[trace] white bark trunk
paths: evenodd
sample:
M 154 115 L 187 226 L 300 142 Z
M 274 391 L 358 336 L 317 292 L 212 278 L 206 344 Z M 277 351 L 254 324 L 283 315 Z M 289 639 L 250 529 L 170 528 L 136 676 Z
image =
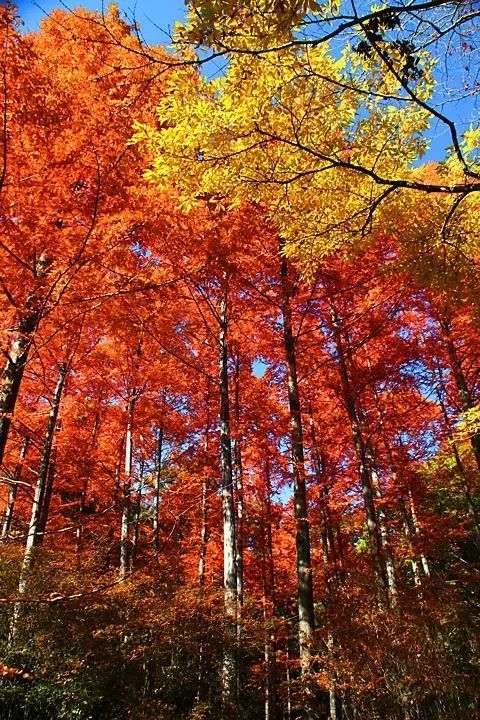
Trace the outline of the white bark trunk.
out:
M 33 561 L 33 550 L 38 541 L 38 528 L 42 512 L 42 508 L 49 469 L 52 449 L 62 394 L 68 370 L 67 365 L 61 364 L 49 415 L 36 486 L 32 505 L 30 522 L 25 545 L 24 556 L 19 580 L 18 591 L 19 596 L 25 594 Z M 10 629 L 10 642 L 14 643 L 16 639 L 21 610 L 21 603 L 15 603 Z
M 122 582 L 128 574 L 130 549 L 129 528 L 130 501 L 132 478 L 132 458 L 133 436 L 133 425 L 136 396 L 136 391 L 134 389 L 127 405 L 127 424 L 125 440 L 125 451 L 124 474 L 122 505 L 120 548 L 120 557 L 119 578 Z
M 15 504 L 18 488 L 18 484 L 21 479 L 21 475 L 24 462 L 27 452 L 29 444 L 29 438 L 25 437 L 19 456 L 19 460 L 17 464 L 9 491 L 8 499 L 2 527 L 1 539 L 3 540 L 7 539 L 10 531 L 13 518 Z
M 227 339 L 228 323 L 228 314 L 227 299 L 226 294 L 220 307 L 219 364 L 220 423 L 221 463 L 222 489 L 223 527 L 224 589 L 224 596 L 226 620 L 226 627 L 222 674 L 223 695 L 224 707 L 233 703 L 236 692 L 236 668 L 234 642 L 236 635 L 237 609 L 236 535 L 235 530 L 235 510 L 233 492 L 232 452 L 231 443 L 228 375 L 228 343 Z

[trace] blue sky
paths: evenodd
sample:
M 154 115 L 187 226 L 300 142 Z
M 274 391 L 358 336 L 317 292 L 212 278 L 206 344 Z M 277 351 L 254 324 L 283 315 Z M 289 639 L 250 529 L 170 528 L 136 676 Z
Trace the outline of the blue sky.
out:
M 118 4 L 121 10 L 125 12 L 129 18 L 135 17 L 141 27 L 144 38 L 149 44 L 169 44 L 169 32 L 176 22 L 184 17 L 185 7 L 183 0 L 119 0 Z M 20 15 L 28 29 L 35 29 L 42 17 L 56 7 L 72 9 L 81 5 L 93 10 L 102 11 L 102 0 L 85 0 L 81 2 L 67 0 L 63 3 L 59 0 L 16 0 Z M 475 96 L 445 105 L 444 101 L 448 101 L 448 89 L 440 85 L 433 100 L 436 107 L 447 114 L 456 124 L 460 135 L 473 123 L 478 124 L 479 115 Z M 447 128 L 442 123 L 434 122 L 428 132 L 430 147 L 423 161 L 443 159 L 447 147 L 451 141 Z M 453 73 L 450 79 L 453 85 L 461 86 L 461 76 L 465 68 L 453 66 Z M 104 9 L 108 6 L 110 0 L 105 0 Z M 218 73 L 218 67 L 214 66 L 213 70 Z
M 127 13 L 129 17 L 135 16 L 142 28 L 146 41 L 152 43 L 161 43 L 168 42 L 167 38 L 159 29 L 167 32 L 174 25 L 175 21 L 183 18 L 185 10 L 184 0 L 120 0 L 118 4 L 121 10 Z M 102 0 L 85 0 L 81 2 L 72 2 L 68 0 L 63 4 L 57 0 L 16 0 L 20 15 L 29 30 L 37 27 L 40 20 L 54 8 L 68 8 L 73 9 L 80 6 L 93 10 L 102 11 Z M 110 1 L 106 0 L 103 8 L 107 8 Z

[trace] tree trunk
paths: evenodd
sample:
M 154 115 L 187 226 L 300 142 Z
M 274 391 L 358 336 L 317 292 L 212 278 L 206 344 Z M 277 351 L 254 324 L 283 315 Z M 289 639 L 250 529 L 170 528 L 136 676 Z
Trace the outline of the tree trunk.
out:
M 325 574 L 329 588 L 333 583 L 334 580 L 337 585 L 340 583 L 340 576 L 338 558 L 338 554 L 336 546 L 340 529 L 338 529 L 337 540 L 335 538 L 329 502 L 329 489 L 325 475 L 325 460 L 317 442 L 316 432 L 311 402 L 308 406 L 310 422 L 310 435 L 312 462 L 319 489 L 318 497 L 321 521 L 321 531 L 322 549 L 325 566 Z
M 27 590 L 28 578 L 33 562 L 33 550 L 38 541 L 39 526 L 44 506 L 46 487 L 54 438 L 62 395 L 68 370 L 67 364 L 61 363 L 58 378 L 51 406 L 41 458 L 34 497 L 32 505 L 31 517 L 25 545 L 24 556 L 19 582 L 18 591 L 19 595 L 23 595 Z M 15 642 L 20 614 L 20 603 L 16 603 L 14 609 L 10 631 L 10 642 Z
M 121 525 L 119 578 L 122 582 L 127 574 L 129 566 L 130 544 L 129 531 L 130 498 L 132 487 L 132 453 L 134 413 L 137 396 L 135 388 L 134 388 L 127 405 L 127 424 L 125 440 L 125 451 L 124 480 L 122 490 L 122 510 Z
M 372 485 L 377 506 L 377 512 L 383 555 L 386 571 L 387 587 L 390 606 L 395 607 L 398 602 L 398 594 L 394 561 L 390 539 L 390 533 L 380 480 L 377 473 L 373 449 L 369 443 L 367 443 L 367 456 L 369 463 Z M 380 401 L 374 382 L 372 386 L 380 427 L 384 435 L 384 441 L 391 461 L 392 473 L 395 473 L 393 465 L 393 458 L 388 440 L 385 433 L 384 418 Z M 370 371 L 371 369 L 370 359 L 367 358 L 367 364 Z M 363 414 L 360 406 L 360 417 L 362 420 Z
M 11 528 L 13 517 L 16 498 L 18 490 L 18 485 L 21 479 L 21 475 L 29 444 L 29 438 L 25 437 L 20 453 L 18 462 L 16 466 L 10 487 L 2 528 L 1 539 L 3 540 L 7 539 Z
M 444 420 L 448 438 L 454 455 L 456 471 L 459 478 L 462 491 L 464 498 L 465 507 L 470 518 L 474 532 L 475 544 L 480 552 L 480 520 L 474 504 L 468 479 L 454 436 L 450 420 L 444 400 L 446 392 L 440 368 L 437 368 L 438 372 L 440 390 L 437 392 L 437 396 Z
M 158 430 L 157 445 L 157 455 L 155 479 L 154 511 L 153 524 L 153 546 L 155 551 L 159 552 L 159 521 L 160 499 L 160 494 L 162 478 L 163 462 L 163 450 L 164 432 L 163 425 L 160 425 Z
M 208 478 L 205 472 L 202 482 L 201 513 L 200 544 L 198 571 L 198 581 L 199 587 L 203 589 L 205 584 L 206 557 L 208 537 L 208 507 L 207 503 L 208 495 Z
M 275 590 L 275 576 L 273 552 L 270 465 L 268 457 L 265 462 L 265 485 L 263 502 L 262 535 L 262 566 L 263 596 L 262 601 L 264 625 L 264 712 L 265 720 L 276 720 L 278 716 L 278 705 L 276 689 L 276 642 L 275 629 L 273 623 L 276 605 Z
M 239 430 L 240 418 L 240 400 L 239 377 L 239 360 L 237 360 L 235 371 L 234 399 L 236 435 L 234 449 L 234 455 L 236 502 L 236 560 L 237 582 L 238 620 L 240 620 L 244 592 L 243 583 L 243 524 L 244 508 L 242 459 L 240 429 Z
M 408 489 L 408 502 L 409 518 L 411 530 L 414 536 L 420 536 L 420 532 L 421 532 L 418 520 L 413 496 L 412 491 L 410 486 Z M 424 574 L 428 579 L 430 576 L 430 571 L 428 561 L 426 557 L 423 552 L 420 552 L 420 557 L 422 568 Z
M 241 450 L 238 440 L 235 443 L 235 478 L 236 500 L 236 521 L 237 525 L 236 536 L 236 559 L 237 581 L 237 596 L 239 608 L 238 607 L 239 620 L 241 616 L 241 610 L 243 605 L 244 589 L 243 564 L 243 534 L 244 512 L 243 480 Z
M 313 580 L 312 573 L 306 484 L 302 419 L 297 374 L 295 341 L 293 333 L 291 300 L 293 293 L 293 286 L 290 278 L 287 259 L 282 255 L 280 269 L 282 288 L 282 305 L 283 339 L 287 376 L 288 395 L 290 422 L 290 433 L 292 452 L 294 488 L 294 510 L 296 525 L 296 554 L 298 597 L 299 639 L 300 658 L 302 675 L 308 674 L 311 661 L 311 646 L 313 638 L 314 628 Z M 306 716 L 310 715 L 307 701 Z
M 399 504 L 402 517 L 402 523 L 409 550 L 410 560 L 413 580 L 415 587 L 421 587 L 421 581 L 419 569 L 419 561 L 418 561 L 414 546 L 412 533 L 406 505 L 404 498 L 401 495 L 399 499 Z
M 42 253 L 37 262 L 35 268 L 35 287 L 27 299 L 24 311 L 20 314 L 20 320 L 10 349 L 7 354 L 7 360 L 2 375 L 0 386 L 0 464 L 2 463 L 10 427 L 20 387 L 32 342 L 43 312 L 43 282 L 48 274 L 52 262 Z
M 286 678 L 286 720 L 292 720 L 292 703 L 291 682 L 290 659 L 290 655 L 288 643 L 287 639 L 285 649 L 285 654 L 286 662 L 285 660 Z
M 200 595 L 204 593 L 205 582 L 206 560 L 208 536 L 208 508 L 207 504 L 208 486 L 208 479 L 205 473 L 202 482 L 201 517 L 200 542 L 200 547 L 198 569 L 198 582 Z M 204 643 L 201 639 L 198 651 L 197 691 L 196 694 L 196 703 L 201 702 L 204 670 Z
M 462 411 L 465 412 L 471 409 L 475 406 L 475 402 L 467 382 L 453 337 L 451 331 L 452 330 L 451 323 L 447 313 L 445 313 L 439 317 L 439 323 L 443 333 L 452 372 L 460 399 Z M 480 432 L 476 431 L 472 435 L 470 440 L 472 449 L 476 462 L 478 470 L 480 471 Z
M 421 583 L 419 571 L 419 564 L 414 545 L 411 523 L 404 497 L 401 493 L 398 501 L 402 518 L 402 523 L 409 550 L 412 575 L 415 587 L 419 587 Z M 376 391 L 374 391 L 378 411 L 379 421 L 383 434 L 383 439 L 389 461 L 391 474 L 394 485 L 398 487 L 398 480 L 396 466 L 392 449 L 385 431 L 383 414 L 380 405 Z M 394 572 L 393 561 L 390 553 L 391 570 L 390 583 L 392 574 L 393 577 L 395 591 L 395 600 L 396 598 L 396 582 Z
M 267 580 L 265 538 L 265 527 L 263 527 L 262 552 L 262 607 L 264 627 L 264 720 L 272 720 L 272 691 L 273 687 L 272 680 L 272 657 L 274 650 L 272 646 L 269 628 L 269 624 L 271 621 L 271 611 L 269 604 Z
M 141 501 L 143 486 L 144 464 L 142 460 L 140 471 L 140 475 L 136 499 L 135 508 L 134 529 L 131 550 L 129 561 L 129 571 L 132 572 L 134 568 L 138 549 L 141 512 Z
M 83 518 L 85 511 L 87 493 L 89 478 L 89 470 L 86 471 L 83 483 L 80 497 L 78 510 L 79 518 L 79 522 L 76 533 L 76 554 L 79 555 L 81 550 L 83 537 Z M 97 409 L 93 426 L 91 443 L 90 456 L 93 457 L 96 445 L 100 424 L 100 413 Z M 101 403 L 102 399 L 102 392 L 101 392 L 97 402 Z M 89 464 L 88 468 L 90 469 L 91 465 Z
M 362 434 L 360 421 L 349 376 L 337 313 L 332 304 L 331 311 L 331 320 L 333 332 L 333 337 L 341 382 L 343 399 L 350 421 L 353 441 L 358 464 L 358 472 L 361 482 L 363 499 L 372 554 L 373 566 L 380 601 L 383 601 L 387 585 L 386 575 L 382 552 L 382 547 L 370 471 L 368 464 L 367 450 Z
M 204 445 L 204 463 L 202 483 L 201 517 L 200 538 L 200 547 L 198 571 L 198 583 L 201 590 L 203 592 L 205 581 L 206 560 L 208 537 L 208 497 L 210 490 L 210 484 L 209 480 L 210 470 L 210 406 L 210 391 L 211 381 L 209 377 L 208 381 L 206 397 L 206 421 Z
M 219 319 L 220 324 L 219 345 L 220 442 L 221 456 L 221 480 L 223 519 L 224 592 L 226 623 L 225 642 L 222 672 L 223 696 L 224 710 L 231 709 L 234 702 L 236 690 L 236 678 L 235 645 L 237 614 L 237 585 L 236 552 L 235 511 L 233 491 L 233 475 L 230 418 L 228 371 L 228 305 L 226 290 L 221 303 Z
M 122 477 L 122 467 L 124 466 L 125 458 L 125 452 L 126 430 L 121 437 L 118 449 L 117 461 L 115 465 L 114 480 L 115 487 L 119 496 L 118 505 L 123 507 L 123 490 L 123 485 L 121 481 Z M 105 570 L 110 567 L 112 560 L 112 550 L 117 547 L 116 543 L 113 544 L 114 537 L 115 535 L 113 527 L 110 526 L 108 536 L 112 540 L 112 544 L 107 552 Z
M 240 362 L 238 356 L 235 363 L 234 388 L 234 403 L 236 436 L 234 446 L 234 486 L 236 501 L 235 531 L 236 545 L 236 551 L 235 555 L 236 565 L 237 620 L 236 618 L 237 642 L 237 655 L 239 654 L 241 642 L 241 627 L 244 593 L 243 547 L 244 507 L 243 478 L 240 422 L 240 395 L 239 378 Z M 241 688 L 240 668 L 240 664 L 237 657 L 237 697 L 239 697 Z
M 48 469 L 44 493 L 41 505 L 40 516 L 38 521 L 37 534 L 37 544 L 39 545 L 43 543 L 47 525 L 53 489 L 53 485 L 56 471 L 56 448 L 54 448 L 51 453 L 51 457 Z
M 378 510 L 377 514 L 383 558 L 385 565 L 388 596 L 390 607 L 395 607 L 398 602 L 398 594 L 395 570 L 390 540 L 390 534 L 388 526 L 388 522 L 384 506 L 383 496 L 371 449 L 367 447 L 367 456 L 368 464 L 370 469 L 371 481 Z
M 19 586 L 19 594 L 25 593 L 26 585 L 26 576 L 31 566 L 33 547 L 39 543 L 41 528 L 46 525 L 48 513 L 48 507 L 51 495 L 49 487 L 49 474 L 53 444 L 57 423 L 59 410 L 67 373 L 67 364 L 61 364 L 50 411 L 40 464 L 32 510 L 30 523 L 26 541 L 24 560 Z
M 206 398 L 206 421 L 204 447 L 204 464 L 202 482 L 201 515 L 200 519 L 201 523 L 200 528 L 200 547 L 198 569 L 198 577 L 199 593 L 201 597 L 204 593 L 208 536 L 208 498 L 210 487 L 209 477 L 210 469 L 209 459 L 210 449 L 210 377 L 208 379 Z M 202 639 L 199 646 L 198 657 L 197 689 L 196 698 L 196 703 L 201 702 L 204 670 L 204 644 Z
M 321 529 L 322 550 L 324 563 L 325 580 L 326 614 L 329 626 L 327 641 L 327 647 L 330 664 L 333 660 L 333 653 L 334 639 L 332 631 L 333 580 L 338 586 L 339 578 L 336 557 L 336 552 L 330 516 L 330 510 L 328 500 L 328 489 L 326 482 L 324 468 L 325 464 L 320 450 L 317 443 L 312 407 L 309 402 L 310 430 L 313 466 L 319 487 L 319 501 L 322 524 Z M 333 672 L 329 672 L 329 700 L 330 720 L 336 720 L 336 703 L 335 680 Z M 331 567 L 333 562 L 334 570 L 333 576 Z

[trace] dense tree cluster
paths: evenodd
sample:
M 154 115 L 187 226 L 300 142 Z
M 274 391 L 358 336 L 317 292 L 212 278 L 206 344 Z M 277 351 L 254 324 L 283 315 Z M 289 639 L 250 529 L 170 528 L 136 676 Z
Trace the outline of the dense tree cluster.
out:
M 105 13 L 54 11 L 35 33 L 21 32 L 12 7 L 1 8 L 1 339 L 3 355 L 0 383 L 0 716 L 14 720 L 106 719 L 447 720 L 474 717 L 480 698 L 479 669 L 480 449 L 480 320 L 478 300 L 478 131 L 453 135 L 452 153 L 441 163 L 421 164 L 435 91 L 430 43 L 405 45 L 410 26 L 399 6 L 343 18 L 336 3 L 258 2 L 191 2 L 191 22 L 179 30 L 177 52 L 145 47 L 138 27 L 121 18 L 114 5 Z M 437 34 L 471 27 L 476 10 L 431 0 L 417 9 L 448 14 L 423 16 Z M 214 81 L 207 78 L 187 42 L 203 43 L 229 63 Z M 338 49 L 338 39 L 348 27 L 357 33 L 357 45 Z M 329 35 L 314 34 L 333 18 L 338 21 Z

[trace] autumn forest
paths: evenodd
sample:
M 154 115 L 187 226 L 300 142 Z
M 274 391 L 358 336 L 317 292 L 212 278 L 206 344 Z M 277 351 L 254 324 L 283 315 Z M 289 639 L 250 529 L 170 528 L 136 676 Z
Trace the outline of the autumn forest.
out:
M 158 44 L 146 43 L 139 23 L 115 5 L 98 11 L 55 9 L 33 30 L 23 27 L 14 4 L 0 5 L 0 343 L 0 719 L 11 720 L 466 720 L 480 717 L 480 252 L 479 5 L 471 0 L 396 0 L 379 5 L 338 0 L 188 0 L 186 17 L 169 38 L 158 32 Z

